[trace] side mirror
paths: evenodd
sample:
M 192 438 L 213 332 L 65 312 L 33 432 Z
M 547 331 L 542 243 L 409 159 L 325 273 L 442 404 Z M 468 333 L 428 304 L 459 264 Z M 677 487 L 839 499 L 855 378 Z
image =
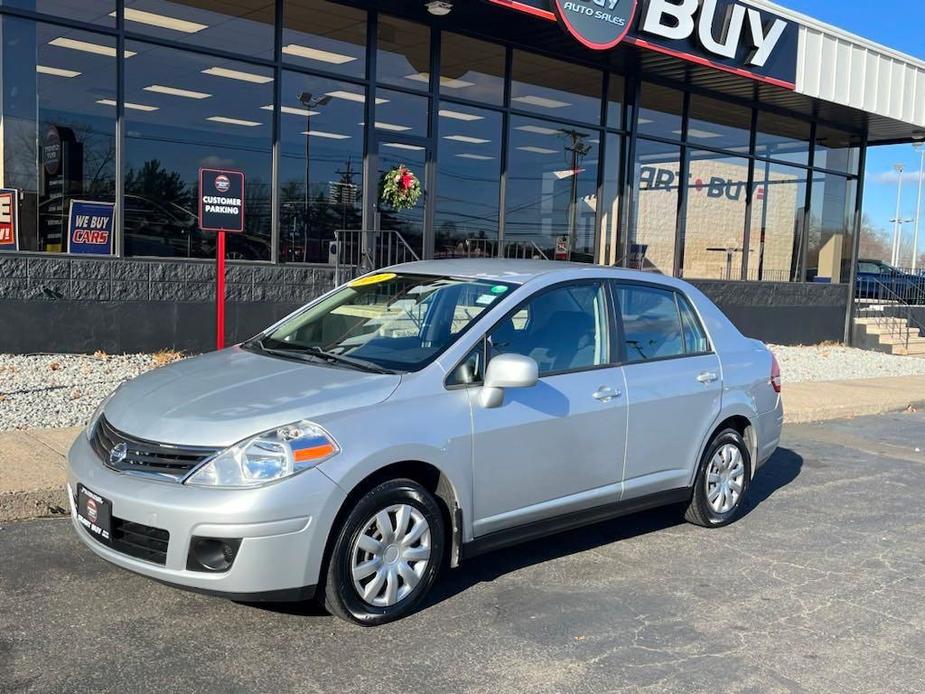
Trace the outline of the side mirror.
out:
M 483 386 L 480 395 L 480 404 L 485 408 L 492 408 L 499 407 L 503 402 L 505 388 L 525 388 L 534 386 L 538 381 L 538 365 L 532 358 L 517 354 L 502 354 L 494 357 L 488 364 Z

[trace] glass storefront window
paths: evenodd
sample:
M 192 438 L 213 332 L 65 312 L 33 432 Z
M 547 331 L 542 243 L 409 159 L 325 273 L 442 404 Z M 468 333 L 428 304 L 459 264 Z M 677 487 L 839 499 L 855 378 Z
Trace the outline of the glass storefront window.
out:
M 813 178 L 810 213 L 807 231 L 807 244 L 804 276 L 806 281 L 842 283 L 849 281 L 850 261 L 852 253 L 853 222 L 857 184 L 856 180 L 837 175 L 815 172 Z
M 706 97 L 698 94 L 692 94 L 690 99 L 687 141 L 715 148 L 733 151 L 745 154 L 749 152 L 752 114 L 751 109 L 738 104 Z
M 334 72 L 355 77 L 363 77 L 365 73 L 366 44 L 367 40 L 366 12 L 324 0 L 284 0 L 283 12 L 282 59 L 286 62 L 310 68 Z
M 601 208 L 601 236 L 598 256 L 600 264 L 611 265 L 622 264 L 623 251 L 620 230 L 620 208 L 622 177 L 621 157 L 623 146 L 623 136 L 612 133 L 606 134 L 602 193 L 603 197 Z
M 814 168 L 822 168 L 849 174 L 858 174 L 862 139 L 860 135 L 842 131 L 820 124 L 816 128 L 814 163 Z
M 124 14 L 126 31 L 169 40 L 244 54 L 265 59 L 273 59 L 275 8 L 275 0 L 251 0 L 247 3 L 204 3 L 198 0 L 125 0 Z
M 387 16 L 380 15 L 378 26 L 377 77 L 379 82 L 428 92 L 430 77 L 430 30 L 427 26 Z
M 607 126 L 611 128 L 623 128 L 624 124 L 623 107 L 625 99 L 625 91 L 626 85 L 625 80 L 621 75 L 613 74 L 609 74 Z
M 635 190 L 635 207 L 633 216 L 635 227 L 625 265 L 634 269 L 649 270 L 671 275 L 673 271 L 677 226 L 681 160 L 681 148 L 675 145 L 641 139 L 637 141 L 633 175 Z
M 503 103 L 505 64 L 505 50 L 503 46 L 462 36 L 445 31 L 441 37 L 441 68 L 440 87 L 442 96 L 457 97 L 497 105 Z
M 598 124 L 600 120 L 603 79 L 602 73 L 596 70 L 522 51 L 514 51 L 511 90 L 511 107 L 552 117 Z
M 690 151 L 690 174 L 687 188 L 685 230 L 683 239 L 682 276 L 686 278 L 701 278 L 731 280 L 741 279 L 748 183 L 749 161 L 743 158 L 703 151 Z
M 284 72 L 282 77 L 279 179 L 280 213 L 279 257 L 281 262 L 304 262 L 327 263 L 330 244 L 337 229 L 361 229 L 362 222 L 364 129 L 362 125 L 364 106 L 362 101 L 330 97 L 341 87 L 341 83 L 295 72 Z
M 505 222 L 504 255 L 592 262 L 594 254 L 598 147 L 599 131 L 522 117 L 511 117 L 509 143 Z
M 795 119 L 764 111 L 759 111 L 758 115 L 755 154 L 760 157 L 765 157 L 785 162 L 805 165 L 809 162 L 810 140 L 810 122 Z
M 53 16 L 113 27 L 116 22 L 115 14 L 116 0 L 0 0 L 0 8 L 7 7 L 28 10 Z
M 435 257 L 478 257 L 498 255 L 497 250 L 500 201 L 500 183 L 502 114 L 492 111 L 453 104 L 441 103 L 440 108 L 436 203 L 435 214 Z
M 127 255 L 196 257 L 214 257 L 215 235 L 199 232 L 197 218 L 198 168 L 203 167 L 241 169 L 246 174 L 245 233 L 227 235 L 227 253 L 233 259 L 270 260 L 273 77 L 270 69 L 189 52 L 128 41 L 126 49 L 134 54 L 125 64 L 125 251 Z
M 785 282 L 793 280 L 801 281 L 797 268 L 801 254 L 808 172 L 803 169 L 765 161 L 755 161 L 755 168 L 749 242 L 748 280 Z
M 115 133 L 116 59 L 115 38 L 6 16 L 0 19 L 0 33 L 3 37 L 0 59 L 0 107 L 0 151 L 2 158 L 0 169 L 0 187 L 19 190 L 19 250 L 67 252 L 67 224 L 71 200 L 88 200 L 111 204 L 115 202 Z
M 390 135 L 403 136 L 425 137 L 427 133 L 429 99 L 422 95 L 414 95 L 391 90 L 379 89 L 376 94 L 375 123 L 376 134 L 380 138 L 386 138 Z
M 682 133 L 683 94 L 680 90 L 649 83 L 642 83 L 641 88 L 638 122 L 638 132 L 648 134 L 668 139 L 680 140 Z

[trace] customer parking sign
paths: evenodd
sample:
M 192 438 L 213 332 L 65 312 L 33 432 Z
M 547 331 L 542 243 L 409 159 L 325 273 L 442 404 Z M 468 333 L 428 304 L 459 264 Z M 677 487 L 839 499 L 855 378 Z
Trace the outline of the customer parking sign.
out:
M 110 203 L 72 200 L 70 206 L 68 230 L 68 252 L 76 254 L 86 254 L 111 255 L 113 251 L 113 233 L 114 205 Z

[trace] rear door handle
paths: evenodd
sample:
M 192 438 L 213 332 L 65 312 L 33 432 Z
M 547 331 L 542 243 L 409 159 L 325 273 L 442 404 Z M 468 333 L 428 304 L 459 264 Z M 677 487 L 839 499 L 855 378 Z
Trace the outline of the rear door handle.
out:
M 613 399 L 618 397 L 622 394 L 619 390 L 604 386 L 603 386 L 593 393 L 592 397 L 602 402 L 608 402 Z
M 715 382 L 718 378 L 717 374 L 713 372 L 701 372 L 697 377 L 697 381 L 704 384 L 709 383 Z

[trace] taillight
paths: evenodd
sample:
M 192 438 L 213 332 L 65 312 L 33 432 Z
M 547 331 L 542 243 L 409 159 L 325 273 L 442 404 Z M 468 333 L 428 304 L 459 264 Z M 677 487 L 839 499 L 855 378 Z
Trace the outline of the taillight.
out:
M 781 372 L 780 367 L 775 355 L 771 352 L 772 361 L 771 366 L 770 383 L 776 393 L 781 393 Z

